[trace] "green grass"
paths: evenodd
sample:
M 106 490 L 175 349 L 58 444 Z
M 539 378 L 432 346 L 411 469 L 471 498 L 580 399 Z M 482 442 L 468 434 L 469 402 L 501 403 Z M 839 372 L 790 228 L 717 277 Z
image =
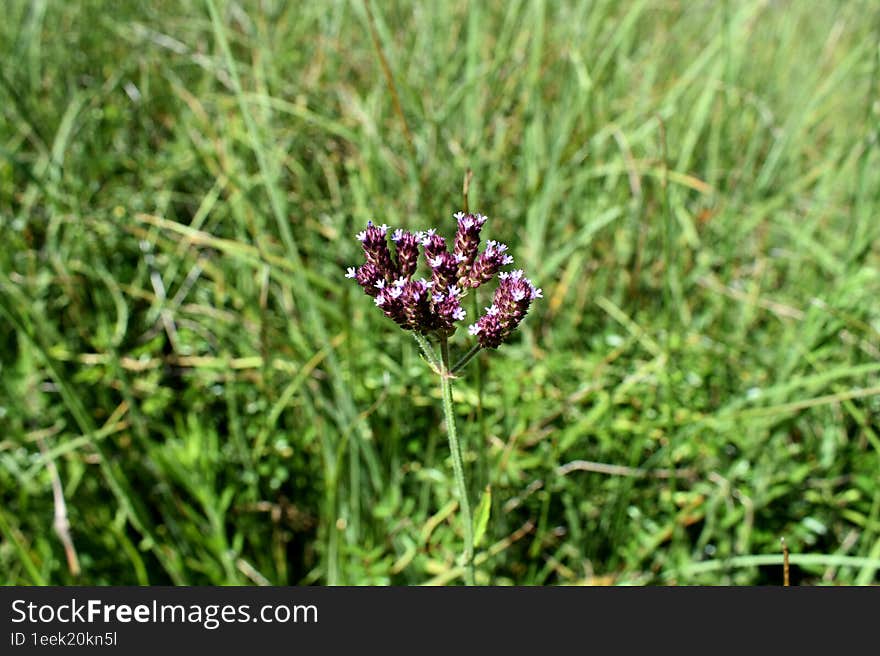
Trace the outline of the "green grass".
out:
M 404 117 L 396 109 L 362 2 L 11 2 L 0 28 L 0 540 L 0 584 L 461 584 L 460 527 L 438 388 L 414 341 L 384 318 L 343 272 L 360 258 L 353 235 L 369 219 L 414 229 L 452 230 L 466 170 L 473 169 L 469 206 L 490 216 L 486 234 L 502 241 L 544 293 L 512 343 L 471 363 L 453 390 L 472 503 L 491 485 L 491 515 L 476 554 L 477 581 L 496 584 L 782 584 L 780 537 L 791 547 L 793 584 L 877 584 L 880 565 L 880 164 L 878 133 L 880 11 L 874 2 L 394 2 L 369 5 Z M 63 498 L 80 573 L 76 575 L 52 521 Z

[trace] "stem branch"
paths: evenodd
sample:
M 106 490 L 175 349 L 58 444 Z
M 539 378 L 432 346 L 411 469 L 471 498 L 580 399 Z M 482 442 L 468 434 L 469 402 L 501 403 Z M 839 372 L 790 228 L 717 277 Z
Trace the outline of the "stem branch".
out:
M 461 369 L 469 363 L 471 359 L 477 355 L 481 348 L 480 344 L 476 344 L 464 355 L 458 361 L 452 368 L 450 373 L 454 374 L 458 373 Z

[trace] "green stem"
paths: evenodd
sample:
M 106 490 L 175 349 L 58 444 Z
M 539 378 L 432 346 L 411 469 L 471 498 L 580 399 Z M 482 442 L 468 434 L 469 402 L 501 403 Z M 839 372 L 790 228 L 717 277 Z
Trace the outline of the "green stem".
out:
M 456 374 L 476 356 L 482 347 L 478 344 L 476 344 L 462 357 L 458 361 L 451 369 L 451 374 Z
M 464 528 L 464 550 L 466 574 L 466 583 L 474 586 L 473 549 L 473 527 L 466 484 L 464 477 L 461 453 L 456 428 L 452 396 L 452 373 L 449 367 L 449 352 L 447 339 L 444 335 L 440 341 L 442 364 L 440 379 L 444 413 L 455 478 L 458 491 L 459 500 Z
M 426 337 L 419 333 L 414 331 L 413 335 L 432 368 L 439 374 L 441 371 L 441 363 L 435 351 Z

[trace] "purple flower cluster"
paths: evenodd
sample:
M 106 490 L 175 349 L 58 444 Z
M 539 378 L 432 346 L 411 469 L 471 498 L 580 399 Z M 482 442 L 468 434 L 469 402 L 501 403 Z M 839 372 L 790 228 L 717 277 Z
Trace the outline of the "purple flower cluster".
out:
M 543 297 L 542 290 L 534 287 L 530 280 L 524 277 L 521 269 L 510 272 L 503 272 L 498 275 L 500 282 L 495 292 L 492 305 L 486 308 L 486 313 L 474 324 L 469 327 L 469 333 L 476 336 L 479 343 L 483 348 L 496 348 L 506 340 L 527 314 L 532 300 Z
M 428 333 L 434 331 L 454 332 L 454 323 L 463 319 L 466 313 L 460 305 L 461 291 L 456 285 L 455 268 L 448 263 L 456 260 L 446 251 L 445 240 L 432 232 L 414 233 L 400 229 L 394 231 L 391 238 L 396 247 L 393 256 L 387 240 L 388 227 L 375 225 L 370 221 L 366 228 L 357 235 L 365 254 L 365 263 L 359 267 L 349 267 L 346 276 L 355 280 L 386 315 L 405 329 Z M 413 278 L 419 262 L 419 245 L 422 245 L 431 270 L 431 280 Z
M 483 348 L 495 348 L 505 341 L 525 316 L 532 300 L 541 297 L 541 292 L 522 276 L 522 271 L 500 272 L 501 267 L 513 262 L 506 245 L 490 240 L 483 251 L 479 251 L 481 230 L 487 219 L 482 214 L 455 213 L 458 225 L 451 253 L 444 238 L 433 229 L 416 233 L 397 228 L 391 237 L 396 249 L 392 255 L 387 239 L 388 225 L 376 226 L 371 222 L 357 236 L 365 253 L 365 263 L 359 267 L 349 267 L 346 276 L 355 280 L 385 314 L 403 328 L 426 334 L 433 332 L 451 334 L 466 315 L 460 301 L 469 289 L 474 289 L 490 281 L 497 275 L 500 283 L 495 293 L 492 306 L 469 330 Z M 431 278 L 414 279 L 419 259 L 419 245 Z

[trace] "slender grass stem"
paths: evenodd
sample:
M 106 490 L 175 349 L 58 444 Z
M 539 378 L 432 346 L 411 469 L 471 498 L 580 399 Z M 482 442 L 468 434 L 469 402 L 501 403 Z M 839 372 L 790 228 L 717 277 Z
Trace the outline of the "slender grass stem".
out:
M 413 158 L 413 162 L 416 163 L 417 153 L 415 143 L 407 122 L 399 97 L 393 73 L 384 52 L 373 14 L 368 0 L 362 0 L 366 12 L 371 38 L 390 92 L 394 110 L 400 121 Z
M 458 493 L 462 519 L 464 524 L 464 551 L 467 585 L 474 585 L 473 548 L 473 527 L 467 489 L 464 477 L 461 452 L 457 434 L 452 397 L 452 373 L 449 368 L 449 353 L 447 337 L 443 336 L 440 342 L 442 365 L 440 376 L 444 415 Z

